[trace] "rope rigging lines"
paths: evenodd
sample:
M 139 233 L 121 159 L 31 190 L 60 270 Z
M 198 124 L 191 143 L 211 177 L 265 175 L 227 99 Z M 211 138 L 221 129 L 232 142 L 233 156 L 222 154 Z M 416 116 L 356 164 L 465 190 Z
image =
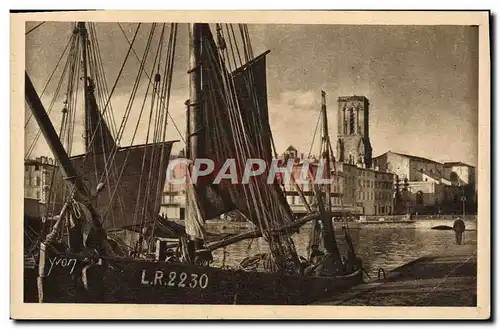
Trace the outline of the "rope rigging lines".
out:
M 162 199 L 152 192 L 161 191 L 162 169 L 168 162 L 170 146 L 165 143 L 172 85 L 173 68 L 178 28 L 177 24 L 163 24 L 160 37 L 156 44 L 153 38 L 159 24 L 153 24 L 148 34 L 148 44 L 142 57 L 129 99 L 119 126 L 115 123 L 111 101 L 131 53 L 138 57 L 133 47 L 138 36 L 141 23 L 137 25 L 132 41 L 127 40 L 128 50 L 112 86 L 108 88 L 95 25 L 87 22 L 88 33 L 82 33 L 75 23 L 73 33 L 43 89 L 42 95 L 61 68 L 65 56 L 67 57 L 48 111 L 50 113 L 54 104 L 60 96 L 62 88 L 66 88 L 66 94 L 59 136 L 70 156 L 75 132 L 76 113 L 81 113 L 81 108 L 77 107 L 78 98 L 82 64 L 88 65 L 87 75 L 90 92 L 95 96 L 94 106 L 99 115 L 95 124 L 96 130 L 89 132 L 90 145 L 99 140 L 97 146 L 102 153 L 102 160 L 97 161 L 92 149 L 77 158 L 81 167 L 91 158 L 94 174 L 93 181 L 106 183 L 110 197 L 110 206 L 113 199 L 122 205 L 121 195 L 119 186 L 124 174 L 129 174 L 124 172 L 132 148 L 121 149 L 119 145 L 127 130 L 131 128 L 133 132 L 130 145 L 134 145 L 142 116 L 146 115 L 148 125 L 145 140 L 145 151 L 141 154 L 143 165 L 139 174 L 142 187 L 137 196 L 136 213 L 124 213 L 122 206 L 120 214 L 108 212 L 115 209 L 106 208 L 100 215 L 103 220 L 110 217 L 114 220 L 116 216 L 135 218 L 134 222 L 144 224 L 147 218 L 156 219 L 150 211 L 157 208 Z M 155 84 L 152 89 L 147 86 L 137 122 L 131 127 L 127 125 L 134 107 L 134 100 L 138 93 L 148 57 L 150 53 L 155 53 L 151 74 L 147 75 L 155 77 Z M 108 128 L 115 143 L 111 149 L 106 148 L 102 139 L 97 136 Z M 48 211 L 54 213 L 56 199 L 55 192 L 51 190 Z M 39 132 L 27 151 L 26 157 L 30 156 L 38 140 Z M 82 46 L 86 47 L 87 61 L 82 62 Z M 150 102 L 149 111 L 143 111 L 148 99 Z M 122 153 L 120 161 L 116 162 L 117 153 Z M 86 95 L 87 104 L 90 96 Z M 67 87 L 63 86 L 67 80 Z M 29 124 L 29 118 L 25 125 Z
M 154 231 L 158 213 L 153 213 L 160 205 L 164 179 L 163 167 L 167 164 L 171 145 L 165 143 L 168 123 L 172 122 L 184 141 L 184 136 L 172 119 L 169 109 L 172 89 L 178 29 L 178 24 L 162 24 L 152 23 L 145 36 L 146 40 L 143 52 L 139 55 L 134 48 L 142 24 L 138 22 L 131 42 L 120 24 L 118 25 L 129 45 L 112 86 L 108 87 L 95 24 L 89 23 L 87 32 L 80 30 L 72 35 L 45 87 L 50 83 L 64 56 L 70 53 L 61 74 L 49 111 L 59 96 L 63 80 L 67 79 L 66 98 L 61 125 L 60 137 L 71 156 L 77 114 L 82 112 L 77 105 L 82 65 L 88 69 L 83 81 L 85 85 L 86 119 L 91 105 L 97 114 L 91 126 L 93 130 L 86 136 L 92 146 L 100 150 L 91 149 L 78 158 L 82 169 L 85 162 L 92 167 L 92 179 L 96 184 L 106 182 L 109 201 L 100 212 L 102 220 L 128 218 L 142 229 L 147 226 Z M 218 26 L 219 48 L 215 47 L 213 40 L 202 43 L 204 81 L 201 101 L 205 107 L 203 117 L 203 132 L 213 145 L 213 154 L 219 159 L 235 158 L 240 169 L 252 158 L 265 159 L 269 166 L 276 151 L 269 123 L 265 85 L 265 71 L 264 62 L 258 62 L 254 57 L 247 26 L 242 24 Z M 267 174 L 250 178 L 249 184 L 227 187 L 232 196 L 238 196 L 238 209 L 260 228 L 270 246 L 274 270 L 298 268 L 298 257 L 291 236 L 287 232 L 273 233 L 274 229 L 293 222 L 294 218 L 278 184 L 267 184 Z M 133 83 L 127 93 L 129 97 L 125 106 L 120 109 L 121 119 L 119 123 L 115 121 L 114 110 L 111 101 L 123 76 L 131 53 L 139 63 Z M 128 200 L 122 199 L 120 182 L 133 175 L 137 178 L 137 186 L 127 187 L 134 190 Z M 144 138 L 143 153 L 133 153 L 139 146 L 134 143 L 139 137 Z M 113 144 L 107 145 L 105 137 L 109 129 Z M 134 173 L 125 170 L 130 163 L 135 162 Z M 121 147 L 125 139 L 130 139 L 130 147 Z M 83 64 L 80 55 L 85 50 L 86 55 Z M 143 93 L 142 101 L 136 102 L 136 97 Z M 142 83 L 145 75 L 148 83 Z M 96 152 L 103 158 L 96 158 Z M 80 29 L 86 26 L 79 24 Z
M 202 42 L 204 55 L 204 71 L 208 76 L 203 95 L 208 107 L 205 112 L 213 113 L 211 117 L 206 117 L 204 129 L 215 146 L 216 159 L 235 158 L 241 172 L 248 159 L 254 158 L 265 159 L 270 162 L 272 157 L 271 134 L 267 116 L 267 110 L 259 100 L 258 90 L 257 81 L 254 75 L 254 59 L 246 26 L 239 25 L 239 38 L 235 32 L 233 25 L 226 25 L 225 30 L 218 24 L 217 29 L 220 51 L 218 52 L 210 46 L 210 42 Z M 242 209 L 253 223 L 263 232 L 271 250 L 273 270 L 291 270 L 298 267 L 298 259 L 293 242 L 287 233 L 271 234 L 272 229 L 293 221 L 290 209 L 281 202 L 279 187 L 267 184 L 267 175 L 252 177 L 249 183 L 230 187 L 241 206 L 243 201 L 247 205 Z
M 26 32 L 25 35 L 28 35 L 29 34 L 38 28 L 46 22 L 44 21 L 40 23 L 35 26 Z

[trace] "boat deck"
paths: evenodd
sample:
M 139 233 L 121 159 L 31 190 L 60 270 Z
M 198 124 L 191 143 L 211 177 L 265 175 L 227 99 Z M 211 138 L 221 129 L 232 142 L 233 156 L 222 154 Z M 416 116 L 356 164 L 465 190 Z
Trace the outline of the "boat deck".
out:
M 383 273 L 379 272 L 381 279 L 372 277 L 372 281 L 354 287 L 345 293 L 314 303 L 318 305 L 367 306 L 477 306 L 477 257 L 475 245 L 457 245 L 453 251 L 438 255 L 431 255 L 419 258 L 389 272 L 385 273 L 385 281 Z

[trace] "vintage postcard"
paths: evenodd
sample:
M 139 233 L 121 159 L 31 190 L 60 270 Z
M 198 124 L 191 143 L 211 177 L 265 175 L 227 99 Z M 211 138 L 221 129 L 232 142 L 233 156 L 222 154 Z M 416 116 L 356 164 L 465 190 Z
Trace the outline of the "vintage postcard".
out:
M 364 318 L 485 319 L 490 317 L 490 52 L 489 12 L 298 12 L 97 11 L 11 14 L 11 63 L 12 117 L 11 316 L 15 319 L 356 319 Z

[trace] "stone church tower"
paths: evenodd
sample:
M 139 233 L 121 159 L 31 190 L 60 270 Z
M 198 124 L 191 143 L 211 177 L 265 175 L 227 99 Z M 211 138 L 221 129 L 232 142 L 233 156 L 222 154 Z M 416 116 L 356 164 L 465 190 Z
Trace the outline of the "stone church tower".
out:
M 337 160 L 341 162 L 353 164 L 354 165 L 361 164 L 370 169 L 372 165 L 372 150 L 369 135 L 369 102 L 367 98 L 363 96 L 346 96 L 338 98 L 338 129 L 337 152 Z

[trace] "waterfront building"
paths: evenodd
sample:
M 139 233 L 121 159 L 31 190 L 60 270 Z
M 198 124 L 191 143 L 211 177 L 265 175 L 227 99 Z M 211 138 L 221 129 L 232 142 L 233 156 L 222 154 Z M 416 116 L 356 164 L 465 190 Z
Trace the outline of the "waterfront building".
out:
M 185 183 L 175 183 L 166 181 L 163 192 L 162 201 L 160 208 L 160 214 L 172 219 L 185 219 L 186 193 Z M 179 180 L 187 178 L 187 166 L 183 163 L 179 163 L 172 168 L 172 180 Z M 170 155 L 170 161 L 180 158 L 184 158 L 184 154 L 182 151 L 177 155 Z
M 55 163 L 53 159 L 45 156 L 41 156 L 34 159 L 25 159 L 24 164 L 24 196 L 25 214 L 35 217 L 39 217 L 45 211 L 49 196 L 49 192 L 53 174 L 54 174 Z
M 465 207 L 469 213 L 475 209 L 477 190 L 475 186 L 475 168 L 460 162 L 443 163 L 420 157 L 390 151 L 372 159 L 369 123 L 370 103 L 366 96 L 340 96 L 337 101 L 338 128 L 336 144 L 336 156 L 333 160 L 331 177 L 332 183 L 330 191 L 332 210 L 343 210 L 358 215 L 389 215 L 411 213 L 442 213 L 459 212 Z M 184 218 L 185 196 L 184 186 L 166 183 L 161 211 L 170 218 Z M 305 157 L 291 144 L 280 157 L 283 160 L 293 159 L 294 163 L 291 175 L 295 180 L 300 181 L 303 162 L 308 160 L 315 176 L 318 165 L 318 156 Z M 292 180 L 282 186 L 287 200 L 294 213 L 303 214 L 307 212 L 307 207 Z M 312 208 L 316 207 L 312 182 L 299 182 L 299 188 L 303 193 L 307 204 Z M 186 177 L 186 169 L 181 163 L 174 171 L 174 178 Z
M 25 159 L 24 164 L 24 197 L 39 200 L 39 202 L 45 203 L 48 197 L 47 193 L 50 186 L 51 179 L 55 165 L 53 159 L 44 156 L 33 159 Z
M 393 204 L 393 185 L 394 175 L 391 173 L 381 172 L 373 169 L 340 162 L 334 162 L 330 177 L 332 181 L 330 191 L 332 211 L 343 211 L 351 213 L 355 215 L 388 215 L 393 214 L 394 209 Z M 294 182 L 301 182 L 301 177 L 304 159 L 298 158 L 295 162 L 292 172 L 293 179 L 283 186 L 287 200 L 294 212 L 298 214 L 303 214 L 307 212 L 307 208 L 299 194 Z M 316 207 L 312 182 L 310 180 L 305 183 L 297 184 L 302 191 L 307 202 L 312 208 Z M 316 177 L 319 163 L 316 159 L 310 162 L 310 168 L 312 177 Z
M 354 214 L 363 215 L 392 215 L 394 212 L 393 197 L 393 184 L 394 176 L 392 173 L 384 172 L 371 168 L 367 168 L 360 165 L 356 166 L 348 163 L 338 163 L 336 167 L 343 179 L 339 180 L 342 182 L 343 200 L 346 209 Z
M 395 206 L 403 211 L 411 213 L 433 213 L 475 213 L 476 207 L 475 168 L 469 165 L 458 162 L 441 163 L 430 159 L 396 152 L 389 151 L 374 158 L 374 165 L 383 171 L 391 172 L 397 176 L 399 182 L 395 188 L 401 195 L 402 207 Z

